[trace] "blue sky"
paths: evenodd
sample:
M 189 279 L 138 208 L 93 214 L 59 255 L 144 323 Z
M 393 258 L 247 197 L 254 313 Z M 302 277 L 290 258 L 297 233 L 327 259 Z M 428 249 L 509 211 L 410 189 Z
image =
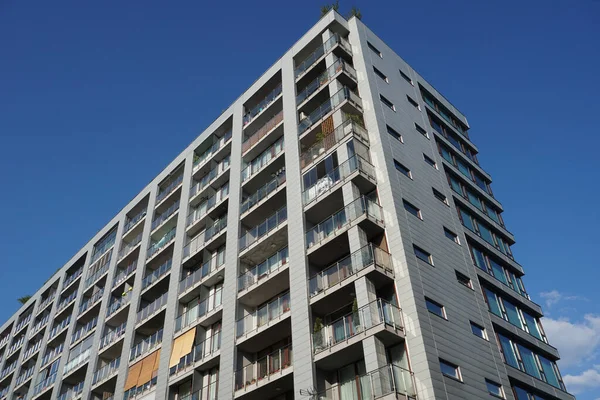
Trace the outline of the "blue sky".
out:
M 318 19 L 321 1 L 308 0 L 292 5 L 282 1 L 210 2 L 105 1 L 87 5 L 80 1 L 30 2 L 7 0 L 0 2 L 0 170 L 3 187 L 0 198 L 4 234 L 0 244 L 0 320 L 4 320 L 19 308 L 16 298 L 35 291 L 58 267 L 62 265 L 100 228 Z M 594 122 L 600 108 L 598 97 L 600 62 L 600 0 L 456 1 L 384 2 L 364 1 L 342 2 L 342 12 L 356 3 L 363 13 L 363 21 L 469 117 L 472 138 L 479 148 L 481 165 L 494 176 L 493 190 L 506 209 L 504 219 L 518 240 L 513 253 L 526 270 L 525 284 L 535 300 L 546 307 L 545 331 L 563 355 L 560 365 L 570 390 L 583 400 L 600 398 L 600 357 L 599 264 L 593 252 L 598 246 L 599 124 Z

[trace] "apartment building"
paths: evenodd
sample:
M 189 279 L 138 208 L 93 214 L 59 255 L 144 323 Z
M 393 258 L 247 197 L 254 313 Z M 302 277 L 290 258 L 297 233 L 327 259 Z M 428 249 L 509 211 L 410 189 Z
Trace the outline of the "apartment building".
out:
M 248 399 L 467 399 L 574 400 L 566 390 L 557 367 L 558 351 L 549 344 L 539 320 L 543 310 L 529 298 L 522 278 L 524 271 L 510 252 L 515 239 L 502 220 L 503 207 L 492 190 L 491 176 L 480 166 L 465 116 L 355 17 L 349 20 L 332 11 L 320 20 L 127 205 L 0 328 L 0 399 L 57 400 L 160 399 L 179 400 Z

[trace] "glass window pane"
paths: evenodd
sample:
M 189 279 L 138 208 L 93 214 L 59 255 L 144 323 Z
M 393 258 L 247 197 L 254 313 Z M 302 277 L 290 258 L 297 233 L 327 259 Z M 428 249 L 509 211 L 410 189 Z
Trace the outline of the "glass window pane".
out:
M 445 318 L 444 312 L 442 306 L 428 299 L 426 299 L 426 305 L 428 310 L 433 313 L 443 318 Z
M 457 159 L 456 161 L 457 165 L 458 168 L 461 173 L 466 176 L 470 179 L 472 179 L 468 168 L 464 163 Z
M 476 266 L 483 270 L 483 271 L 488 272 L 488 269 L 485 256 L 484 255 L 481 251 L 476 248 L 471 248 L 474 258 L 474 259 Z
M 514 325 L 520 328 L 520 329 L 524 329 L 523 328 L 519 315 L 517 308 L 511 303 L 505 300 L 503 300 L 504 307 L 506 311 L 508 319 L 509 322 Z
M 460 376 L 457 367 L 451 364 L 444 361 L 440 360 L 440 366 L 442 374 L 456 379 L 460 379 Z
M 473 224 L 473 222 L 470 215 L 464 211 L 465 210 L 460 209 L 460 212 L 463 223 L 463 225 L 473 232 L 475 232 L 475 228 Z
M 455 178 L 451 177 L 450 176 L 450 180 L 451 186 L 454 191 L 462 196 L 462 189 L 460 184 Z
M 481 202 L 477 196 L 473 194 L 470 190 L 467 190 L 467 194 L 469 202 L 480 210 L 483 211 L 483 207 Z
M 513 387 L 513 389 L 516 395 L 516 400 L 530 400 L 529 396 L 527 391 L 519 387 Z
M 495 246 L 495 244 L 491 231 L 484 225 L 478 221 L 478 227 L 482 238 L 489 243 Z
M 536 318 L 525 312 L 522 312 L 524 318 L 527 325 L 528 330 L 531 335 L 539 339 L 539 340 L 543 340 L 539 330 L 538 327 Z
M 519 368 L 515 353 L 511 343 L 509 339 L 499 334 L 498 336 L 502 349 L 505 358 L 505 362 L 509 365 L 514 367 Z
M 507 285 L 508 285 L 508 283 L 504 270 L 504 268 L 491 259 L 489 259 L 490 264 L 492 269 L 493 276 L 500 281 Z
M 490 309 L 491 312 L 502 318 L 502 314 L 496 295 L 488 289 L 484 289 L 486 297 L 487 298 Z
M 546 377 L 547 382 L 551 385 L 557 388 L 562 389 L 562 387 L 559 382 L 559 380 L 555 372 L 554 367 L 554 363 L 545 358 L 541 356 L 538 356 L 541 365 L 543 370 Z
M 526 373 L 539 379 L 541 378 L 539 371 L 533 352 L 521 345 L 517 345 L 520 354 L 523 361 L 524 367 Z
M 494 382 L 488 381 L 486 380 L 487 389 L 489 393 L 495 396 L 500 397 L 504 397 L 503 394 L 501 385 L 498 384 Z

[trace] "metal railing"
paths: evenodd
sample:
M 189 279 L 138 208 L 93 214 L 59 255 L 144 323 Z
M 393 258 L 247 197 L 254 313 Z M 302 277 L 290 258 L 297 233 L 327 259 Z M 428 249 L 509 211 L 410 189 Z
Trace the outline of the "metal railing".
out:
M 124 235 L 130 231 L 134 226 L 146 216 L 147 212 L 147 210 L 143 210 L 136 215 L 128 220 L 123 229 L 123 235 Z
M 130 291 L 115 300 L 111 303 L 108 305 L 107 310 L 106 317 L 108 318 L 109 317 L 125 306 L 130 303 L 131 297 L 131 291 Z
M 118 260 L 120 260 L 126 256 L 128 254 L 136 247 L 141 243 L 143 236 L 143 232 L 141 232 L 134 238 L 129 243 L 123 242 L 123 245 L 119 252 L 118 256 Z
M 295 77 L 298 78 L 302 74 L 308 70 L 312 65 L 324 55 L 332 49 L 338 43 L 352 55 L 351 47 L 347 40 L 341 37 L 337 34 L 332 36 L 316 49 L 305 59 L 297 66 L 295 68 Z
M 275 115 L 260 128 L 256 131 L 250 136 L 243 141 L 242 146 L 242 156 L 244 154 L 264 137 L 274 129 L 277 125 L 283 121 L 283 111 L 281 111 Z
M 222 305 L 222 288 L 220 288 L 211 295 L 190 309 L 178 316 L 175 323 L 175 333 L 176 333 L 198 321 L 210 312 L 215 310 Z
M 82 381 L 70 388 L 65 392 L 58 396 L 57 400 L 72 400 L 76 398 L 82 394 L 84 386 L 84 381 Z
M 315 354 L 334 346 L 364 332 L 366 330 L 381 324 L 385 324 L 393 327 L 396 329 L 403 330 L 403 321 L 401 311 L 398 307 L 382 299 L 377 299 L 360 308 L 341 317 L 327 324 L 317 331 L 312 334 L 313 344 L 313 351 Z
M 323 118 L 327 114 L 335 109 L 346 100 L 355 105 L 360 110 L 362 110 L 362 100 L 358 95 L 347 87 L 343 87 L 330 98 L 324 102 L 299 122 L 298 129 L 299 135 L 303 134 L 306 131 L 315 123 Z
M 105 380 L 111 375 L 118 372 L 119 367 L 120 363 L 120 356 L 101 368 L 94 372 L 93 377 L 92 384 L 94 385 L 101 381 Z
M 33 375 L 35 368 L 35 364 L 28 369 L 19 375 L 16 380 L 15 387 L 17 387 L 28 379 Z
M 30 335 L 30 338 L 36 335 L 41 328 L 47 324 L 49 320 L 50 314 L 47 314 L 41 319 L 32 327 Z
M 255 385 L 262 380 L 270 377 L 274 375 L 283 373 L 286 369 L 292 365 L 292 345 L 290 344 L 279 349 L 236 371 L 234 376 L 235 386 L 235 392 Z
M 175 178 L 164 188 L 159 189 L 159 192 L 157 193 L 156 204 L 160 203 L 163 200 L 171 193 L 182 183 L 183 179 L 183 173 L 181 173 Z
M 151 231 L 153 231 L 157 228 L 168 219 L 177 211 L 179 210 L 180 202 L 178 199 L 175 203 L 174 203 L 166 210 L 152 221 L 151 227 Z
M 64 348 L 64 343 L 61 343 L 60 345 L 54 348 L 49 352 L 46 353 L 42 359 L 41 366 L 42 367 L 46 366 L 51 360 L 55 358 L 60 354 L 61 354 Z
M 77 291 L 75 291 L 72 293 L 67 297 L 60 301 L 57 307 L 57 313 L 61 311 L 65 308 L 73 301 L 77 298 Z
M 142 291 L 148 287 L 152 284 L 157 281 L 165 275 L 171 270 L 172 262 L 171 258 L 161 265 L 151 273 L 143 278 L 141 285 Z
M 126 330 L 126 326 L 127 322 L 126 321 L 106 334 L 100 339 L 99 348 L 101 350 L 106 347 L 115 342 L 124 335 Z
M 40 310 L 42 310 L 50 303 L 55 299 L 56 291 L 53 291 L 41 302 L 38 308 L 38 314 Z
M 186 370 L 191 366 L 214 354 L 214 353 L 220 349 L 221 341 L 221 333 L 219 330 L 218 332 L 202 341 L 202 342 L 193 347 L 191 352 L 181 357 L 178 364 L 170 368 L 169 375 L 174 375 Z
M 239 240 L 239 248 L 241 252 L 277 228 L 283 223 L 287 221 L 287 206 L 284 206 L 268 217 L 261 223 L 245 232 Z
M 218 391 L 218 380 L 217 380 L 205 386 L 201 389 L 193 393 L 179 397 L 179 400 L 214 400 L 218 398 L 217 389 Z
M 117 286 L 121 283 L 127 279 L 127 277 L 137 269 L 137 260 L 134 260 L 124 269 L 117 272 L 114 279 L 113 288 Z
M 10 334 L 7 334 L 7 335 L 3 337 L 0 341 L 0 347 L 4 346 L 10 339 Z
M 63 283 L 62 290 L 63 290 L 67 287 L 81 275 L 83 271 L 83 267 L 80 267 L 80 268 L 73 273 L 73 274 L 68 276 Z
M 32 317 L 32 313 L 30 313 L 16 325 L 15 332 L 19 332 L 23 327 L 31 321 Z
M 190 198 L 192 198 L 199 193 L 209 186 L 220 174 L 226 171 L 230 166 L 230 157 L 228 156 L 215 166 L 190 188 Z
M 147 252 L 148 259 L 158 252 L 171 242 L 175 238 L 176 232 L 176 226 L 168 232 L 163 235 L 158 241 L 151 243 L 151 244 Z
M 238 292 L 245 290 L 259 281 L 266 278 L 271 274 L 279 270 L 282 266 L 287 265 L 289 258 L 288 248 L 285 247 L 265 260 L 255 266 L 239 276 L 238 279 Z
M 371 243 L 370 243 L 333 264 L 309 278 L 309 296 L 312 297 L 356 274 L 365 268 L 374 265 L 382 268 L 389 272 L 393 272 L 391 255 L 387 252 Z
M 79 314 L 81 314 L 90 308 L 94 305 L 99 301 L 101 300 L 104 293 L 104 289 L 100 289 L 89 298 L 84 301 L 79 307 Z
M 227 216 L 225 215 L 219 219 L 214 222 L 211 226 L 202 231 L 192 239 L 185 246 L 183 250 L 183 258 L 186 258 L 198 252 L 207 242 L 211 240 L 217 235 L 224 230 L 227 226 Z
M 21 335 L 17 340 L 17 341 L 12 344 L 8 349 L 6 354 L 9 356 L 11 355 L 20 348 L 23 344 L 25 340 L 25 335 Z
M 323 86 L 327 85 L 333 77 L 339 72 L 344 71 L 356 80 L 356 70 L 351 65 L 344 61 L 344 59 L 339 58 L 321 74 L 307 85 L 296 97 L 297 104 L 301 103 Z
M 11 373 L 16 369 L 17 361 L 19 360 L 16 360 L 14 361 L 3 369 L 0 373 L 0 379 L 2 379 Z
M 268 148 L 255 158 L 242 170 L 241 175 L 241 179 L 242 183 L 248 180 L 255 175 L 260 171 L 274 159 L 284 151 L 284 140 L 283 136 L 279 139 Z
M 163 329 L 159 330 L 150 336 L 141 341 L 132 347 L 130 351 L 129 361 L 132 361 L 153 349 L 162 343 Z
M 42 340 L 40 338 L 35 344 L 31 345 L 30 346 L 26 351 L 23 356 L 23 360 L 25 360 L 35 353 L 40 349 L 42 344 Z
M 195 171 L 213 156 L 220 148 L 225 146 L 232 136 L 232 131 L 228 131 L 216 142 L 212 145 L 200 155 L 195 157 L 193 163 L 193 170 Z
M 97 316 L 76 330 L 72 336 L 71 343 L 72 344 L 86 335 L 97 326 L 98 321 L 98 317 Z
M 286 182 L 286 178 L 285 171 L 274 178 L 258 189 L 251 195 L 242 201 L 240 208 L 240 214 L 242 214 L 249 210 L 276 190 Z
M 80 366 L 84 365 L 89 360 L 91 353 L 91 348 L 88 348 L 67 363 L 64 367 L 63 371 L 63 375 L 67 374 Z
M 52 329 L 49 335 L 49 340 L 54 338 L 60 332 L 64 329 L 67 328 L 70 323 L 71 318 L 70 314 L 68 317 L 63 320 L 57 325 Z
M 160 309 L 166 304 L 168 296 L 168 292 L 166 292 L 151 303 L 145 306 L 144 308 L 137 312 L 136 319 L 136 324 L 144 320 L 145 320 Z
M 270 106 L 281 93 L 282 91 L 282 86 L 280 82 L 274 89 L 265 96 L 265 98 L 247 112 L 245 114 L 243 117 L 243 125 L 244 127 L 250 123 L 254 118 L 257 115 Z
M 104 262 L 100 268 L 96 270 L 92 273 L 87 276 L 85 283 L 85 287 L 87 288 L 90 286 L 97 280 L 107 272 L 110 266 L 110 260 L 112 256 L 112 249 L 105 260 L 103 258 Z
M 190 213 L 187 218 L 186 226 L 188 227 L 205 216 L 211 211 L 212 211 L 217 204 L 227 198 L 229 194 L 229 187 L 227 182 L 226 184 L 217 190 L 213 195 L 209 197 L 204 201 L 199 204 L 196 208 L 192 208 Z
M 180 281 L 179 286 L 179 294 L 183 293 L 195 285 L 203 279 L 214 271 L 221 267 L 224 263 L 224 258 L 222 263 L 218 264 L 218 257 L 215 255 L 208 260 L 202 264 L 202 266 L 190 274 Z
M 55 383 L 57 377 L 57 373 L 54 373 L 48 377 L 43 380 L 34 387 L 33 396 L 36 396 L 44 391 L 50 387 Z
M 382 211 L 381 206 L 376 203 L 372 200 L 364 196 L 358 198 L 351 203 L 335 213 L 306 232 L 306 245 L 308 249 L 320 243 L 324 240 L 335 234 L 340 230 L 345 228 L 355 220 L 364 215 L 374 219 L 378 222 L 382 222 Z
M 255 311 L 236 321 L 236 338 L 239 338 L 268 324 L 290 310 L 290 293 L 286 292 Z

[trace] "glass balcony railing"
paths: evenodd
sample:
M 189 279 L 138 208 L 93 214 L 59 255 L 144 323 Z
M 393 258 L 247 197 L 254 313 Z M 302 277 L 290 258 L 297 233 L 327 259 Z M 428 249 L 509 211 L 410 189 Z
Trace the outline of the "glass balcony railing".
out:
M 238 292 L 240 292 L 259 282 L 259 281 L 268 277 L 273 273 L 277 271 L 289 262 L 289 257 L 288 248 L 286 247 L 239 276 L 238 279 Z
M 242 146 L 242 154 L 244 154 L 264 137 L 270 132 L 280 123 L 283 121 L 283 111 L 281 111 L 274 116 L 268 121 L 260 128 L 250 136 L 243 141 Z
M 144 320 L 145 320 L 156 312 L 164 306 L 166 305 L 167 300 L 168 296 L 168 292 L 166 292 L 151 303 L 147 305 L 137 313 L 136 320 L 136 324 Z
M 362 140 L 363 142 L 368 143 L 368 134 L 364 127 L 348 118 L 331 132 L 322 139 L 324 140 L 319 140 L 301 154 L 300 158 L 301 168 L 304 168 L 312 163 L 317 158 L 333 147 L 344 139 L 350 135 L 354 135 Z
M 128 220 L 124 226 L 123 233 L 123 235 L 127 233 L 140 221 L 146 216 L 147 210 L 143 210 L 133 217 L 128 219 Z
M 151 226 L 151 230 L 153 231 L 157 228 L 173 215 L 175 212 L 179 210 L 179 207 L 180 203 L 178 199 L 177 201 L 161 214 L 154 219 Z
M 0 339 L 0 348 L 6 344 L 10 339 L 10 335 L 8 334 L 5 336 L 1 338 L 3 339 Z
M 177 317 L 175 324 L 175 331 L 176 333 L 195 323 L 199 320 L 222 305 L 222 289 L 220 288 L 213 294 Z
M 38 313 L 45 308 L 48 304 L 52 303 L 55 297 L 56 293 L 56 291 L 53 291 L 41 302 L 38 308 Z
M 71 318 L 71 316 L 69 316 L 63 320 L 52 329 L 49 336 L 49 339 L 53 339 L 56 335 L 69 326 Z
M 30 334 L 30 338 L 36 335 L 41 328 L 47 324 L 49 320 L 50 314 L 47 314 L 41 318 L 33 327 Z
M 382 217 L 383 214 L 380 206 L 372 200 L 364 196 L 362 196 L 318 224 L 306 232 L 306 245 L 308 249 L 316 245 L 345 228 L 361 216 L 366 216 L 373 219 L 378 222 L 383 222 Z
M 181 173 L 169 183 L 166 187 L 162 188 L 160 188 L 158 193 L 157 195 L 156 202 L 157 204 L 161 202 L 163 200 L 171 193 L 180 185 L 182 184 L 183 178 L 183 174 Z
M 72 400 L 76 398 L 82 394 L 84 386 L 84 381 L 82 381 L 70 388 L 65 392 L 58 396 L 57 400 Z
M 90 274 L 88 276 L 86 279 L 85 284 L 86 289 L 89 287 L 102 276 L 107 272 L 110 266 L 110 257 L 108 257 L 105 262 L 100 268 L 94 271 Z
M 221 341 L 221 333 L 219 330 L 218 332 L 202 341 L 202 342 L 193 347 L 192 351 L 182 357 L 177 365 L 170 368 L 169 372 L 170 376 L 186 370 L 191 366 L 214 354 L 214 353 L 220 349 Z
M 256 385 L 261 381 L 265 379 L 272 379 L 274 375 L 283 373 L 286 369 L 292 365 L 292 345 L 290 344 L 281 348 L 235 372 L 235 391 L 251 388 Z
M 91 354 L 91 348 L 88 348 L 82 352 L 74 358 L 66 363 L 63 370 L 63 375 L 67 374 L 72 371 L 88 362 L 89 359 Z
M 280 187 L 286 182 L 286 177 L 285 172 L 279 175 L 268 182 L 257 190 L 251 195 L 242 201 L 240 209 L 240 214 L 243 214 L 261 201 L 266 198 Z
M 25 340 L 25 335 L 22 335 L 10 346 L 7 352 L 7 356 L 10 356 L 22 346 Z
M 123 296 L 117 298 L 113 297 L 114 300 L 111 302 L 107 308 L 106 318 L 107 316 L 107 318 L 116 313 L 116 312 L 124 307 L 129 304 L 132 296 L 131 295 L 131 291 L 127 291 Z
M 118 340 L 124 335 L 126 328 L 126 322 L 122 323 L 122 324 L 105 334 L 100 340 L 99 348 L 100 350 L 114 343 Z
M 15 332 L 18 332 L 31 321 L 32 315 L 33 314 L 29 314 L 21 320 L 17 325 L 15 329 Z
M 227 226 L 227 217 L 226 215 L 221 218 L 215 221 L 213 224 L 202 231 L 192 239 L 189 242 L 183 249 L 183 257 L 186 258 L 196 253 L 203 248 L 205 244 L 211 240 L 224 230 Z
M 375 180 L 375 167 L 359 155 L 354 155 L 346 161 L 319 179 L 303 191 L 302 196 L 303 204 L 306 205 L 316 200 L 323 195 L 329 192 L 332 187 L 348 178 L 349 176 L 358 171 Z
M 300 121 L 298 128 L 299 136 L 305 132 L 312 126 L 326 115 L 337 108 L 342 103 L 347 100 L 354 105 L 360 110 L 362 110 L 362 100 L 358 95 L 347 87 L 344 87 L 327 100 Z
M 147 257 L 149 258 L 153 256 L 170 243 L 175 239 L 176 231 L 176 227 L 173 227 L 170 231 L 166 233 L 157 241 L 152 243 L 147 252 Z
M 213 210 L 217 204 L 225 199 L 229 194 L 229 187 L 227 183 L 215 193 L 207 199 L 201 203 L 195 208 L 191 209 L 189 216 L 188 214 L 187 222 L 186 226 L 189 227 L 197 221 L 206 216 L 209 212 Z
M 141 285 L 142 291 L 148 287 L 168 273 L 170 271 L 172 264 L 172 260 L 170 259 L 164 263 L 156 269 L 151 273 L 142 279 L 142 283 Z
M 57 307 L 57 312 L 59 312 L 63 310 L 65 308 L 72 302 L 77 298 L 77 291 L 76 291 L 72 293 L 67 297 L 65 298 L 60 301 Z
M 119 270 L 118 271 L 115 276 L 114 280 L 113 287 L 114 288 L 127 279 L 131 273 L 132 274 L 137 268 L 137 260 L 133 260 L 128 266 L 123 269 Z
M 139 234 L 128 243 L 124 242 L 123 243 L 122 247 L 119 252 L 118 257 L 119 261 L 120 260 L 127 255 L 136 247 L 141 243 L 143 236 L 143 232 Z
M 230 167 L 230 158 L 229 156 L 224 159 L 207 173 L 198 181 L 191 186 L 190 191 L 190 198 L 192 198 L 205 189 L 210 186 L 213 181 Z
M 80 306 L 79 309 L 79 313 L 80 315 L 101 300 L 104 293 L 104 289 L 100 289 L 89 298 L 84 300 Z
M 337 74 L 342 71 L 344 71 L 354 79 L 356 80 L 356 70 L 349 64 L 340 58 L 333 63 L 330 67 L 307 85 L 296 97 L 297 104 L 301 103 L 314 93 L 320 88 L 324 86 Z
M 23 360 L 25 360 L 32 356 L 34 354 L 40 349 L 42 344 L 42 340 L 41 339 L 32 345 L 30 345 L 26 352 L 25 352 L 23 356 Z
M 313 333 L 313 350 L 315 354 L 334 346 L 364 332 L 364 331 L 381 324 L 385 324 L 400 330 L 404 329 L 401 311 L 398 307 L 382 299 L 377 299 L 364 306 L 337 319 L 327 324 L 317 331 Z
M 367 399 L 375 399 L 392 394 L 399 394 L 411 398 L 416 398 L 417 396 L 414 374 L 410 371 L 395 364 L 390 364 L 378 369 L 336 385 L 322 392 L 317 393 L 315 397 L 321 400 L 344 400 Z
M 202 155 L 195 156 L 193 163 L 193 170 L 195 171 L 211 159 L 212 156 L 228 143 L 232 136 L 232 131 L 228 131 L 228 132 L 210 147 L 201 154 Z
M 193 393 L 179 397 L 179 400 L 214 400 L 218 398 L 218 380 L 215 381 L 205 386 L 201 389 Z
M 284 206 L 263 221 L 263 222 L 251 229 L 246 231 L 240 239 L 239 244 L 240 251 L 244 250 L 277 228 L 282 224 L 287 221 L 287 207 Z
M 94 385 L 101 381 L 102 381 L 113 375 L 117 373 L 119 368 L 120 362 L 120 356 L 101 368 L 94 372 L 93 377 L 92 384 Z
M 61 354 L 62 354 L 64 347 L 64 343 L 62 343 L 48 352 L 46 352 L 46 353 L 42 359 L 41 367 L 45 366 L 51 361 L 57 357 Z
M 10 386 L 8 386 L 3 389 L 0 390 L 0 399 L 4 399 L 9 394 Z M 26 400 L 23 398 L 21 399 L 16 399 L 19 400 Z
M 368 244 L 313 276 L 309 280 L 309 290 L 310 298 L 336 285 L 345 279 L 356 274 L 365 268 L 374 265 L 384 269 L 389 272 L 393 272 L 393 268 L 390 254 L 372 244 Z
M 19 360 L 16 360 L 14 361 L 3 369 L 0 373 L 0 379 L 2 379 L 11 373 L 16 369 L 17 361 Z
M 34 387 L 33 396 L 36 396 L 52 386 L 55 383 L 57 376 L 56 372 L 41 381 Z
M 35 369 L 35 365 L 20 374 L 16 381 L 15 387 L 17 387 L 23 383 L 30 378 L 33 374 Z
M 274 159 L 280 154 L 284 151 L 284 141 L 283 137 L 277 140 L 277 141 L 258 156 L 253 159 L 242 171 L 241 175 L 241 179 L 242 183 L 248 180 L 255 175 L 260 171 Z
M 82 267 L 77 270 L 71 275 L 68 276 L 63 283 L 62 289 L 64 290 L 67 287 L 81 275 L 83 271 L 83 267 Z
M 225 259 L 221 257 L 214 256 L 202 264 L 202 266 L 190 274 L 180 281 L 179 286 L 179 294 L 183 293 L 195 285 L 207 276 L 221 267 L 224 263 Z
M 97 326 L 98 321 L 98 317 L 95 317 L 79 328 L 75 331 L 72 337 L 71 344 L 75 343 L 78 340 L 82 338 L 87 335 L 87 334 Z
M 266 325 L 273 320 L 278 318 L 282 315 L 290 310 L 290 296 L 289 292 L 286 292 L 255 311 L 238 320 L 236 323 L 236 338 L 239 338 L 248 334 Z
M 281 82 L 278 86 L 265 96 L 265 98 L 252 108 L 244 115 L 243 120 L 243 125 L 244 127 L 250 123 L 257 115 L 267 108 L 271 104 L 275 101 L 276 98 L 280 95 L 282 91 L 282 87 Z
M 161 329 L 135 345 L 131 348 L 129 360 L 132 361 L 138 358 L 142 355 L 147 353 L 162 343 L 163 333 L 163 329 Z
M 338 43 L 352 55 L 351 47 L 348 41 L 336 34 L 327 39 L 324 44 L 316 49 L 302 62 L 295 68 L 295 77 L 297 78 L 305 72 L 318 60 L 332 49 Z

